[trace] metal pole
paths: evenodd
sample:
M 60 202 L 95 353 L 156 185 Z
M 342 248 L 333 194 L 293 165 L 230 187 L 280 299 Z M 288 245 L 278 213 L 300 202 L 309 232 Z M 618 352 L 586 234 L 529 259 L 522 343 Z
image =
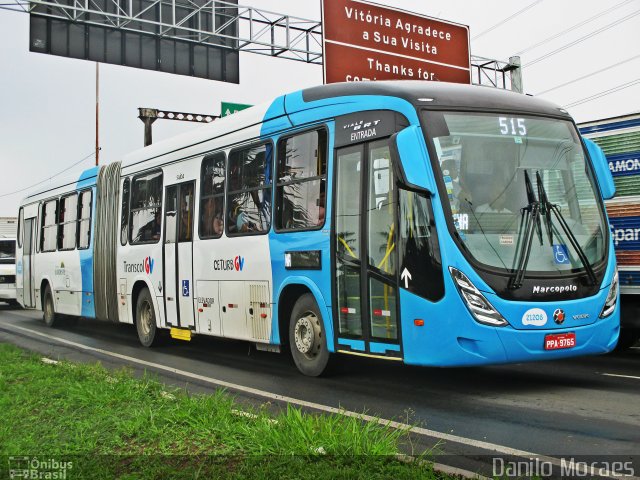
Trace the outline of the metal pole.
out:
M 96 98 L 95 113 L 95 165 L 98 166 L 99 164 L 99 149 L 100 151 L 99 142 L 99 64 L 100 63 L 96 62 L 96 90 L 95 94 Z
M 523 86 L 522 73 L 521 60 L 519 56 L 513 56 L 509 58 L 509 66 L 511 70 L 511 90 L 518 93 L 523 93 Z
M 139 108 L 139 114 L 138 118 L 143 121 L 144 125 L 144 147 L 148 146 L 152 144 L 152 125 L 158 117 L 158 110 L 149 108 Z

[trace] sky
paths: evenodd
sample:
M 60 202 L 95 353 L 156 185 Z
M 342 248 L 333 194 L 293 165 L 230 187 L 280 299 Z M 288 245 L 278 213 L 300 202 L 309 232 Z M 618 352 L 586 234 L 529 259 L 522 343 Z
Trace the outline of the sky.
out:
M 640 112 L 640 0 L 394 0 L 379 0 L 378 3 L 466 25 L 470 28 L 472 54 L 494 59 L 506 60 L 517 53 L 522 58 L 524 91 L 564 106 L 613 90 L 610 94 L 567 108 L 577 122 Z M 95 63 L 29 52 L 29 18 L 27 14 L 0 10 L 0 212 L 0 216 L 16 216 L 20 200 L 31 190 L 12 193 L 39 183 L 35 190 L 68 178 L 77 178 L 82 170 L 93 166 L 95 143 Z M 105 64 L 100 65 L 100 164 L 118 160 L 127 153 L 143 146 L 143 124 L 137 117 L 139 107 L 219 115 L 221 101 L 255 104 L 268 101 L 279 95 L 322 83 L 322 66 L 241 52 L 239 85 Z M 315 20 L 320 20 L 320 0 L 240 0 L 239 4 Z M 153 127 L 154 142 L 202 126 L 191 123 L 157 120 Z

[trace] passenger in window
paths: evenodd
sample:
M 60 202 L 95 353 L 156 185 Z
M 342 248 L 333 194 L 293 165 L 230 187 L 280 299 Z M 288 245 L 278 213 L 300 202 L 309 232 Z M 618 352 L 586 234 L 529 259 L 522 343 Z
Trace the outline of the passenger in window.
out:
M 223 229 L 222 210 L 221 201 L 216 201 L 219 199 L 213 198 L 208 198 L 205 203 L 202 216 L 202 222 L 203 230 L 202 235 L 208 237 L 221 235 Z
M 149 222 L 143 226 L 140 230 L 139 239 L 138 241 L 144 242 L 149 241 L 159 241 L 161 234 L 161 214 L 160 209 L 155 209 L 154 219 Z

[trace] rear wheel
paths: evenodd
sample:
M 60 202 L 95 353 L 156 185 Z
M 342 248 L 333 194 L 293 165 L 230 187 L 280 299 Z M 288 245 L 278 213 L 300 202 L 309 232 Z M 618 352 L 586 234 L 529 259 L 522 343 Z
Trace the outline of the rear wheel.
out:
M 289 329 L 289 341 L 294 362 L 301 373 L 308 376 L 319 376 L 325 371 L 331 353 L 328 351 L 322 316 L 312 294 L 308 293 L 303 295 L 296 301 L 291 314 Z
M 157 329 L 155 311 L 152 298 L 148 289 L 144 288 L 140 293 L 137 299 L 136 306 L 136 327 L 139 339 L 142 345 L 148 347 L 157 346 L 160 342 L 160 333 Z
M 54 327 L 59 324 L 61 319 L 59 315 L 55 313 L 55 309 L 53 297 L 51 289 L 48 284 L 45 288 L 43 299 L 43 317 L 45 325 L 49 327 Z

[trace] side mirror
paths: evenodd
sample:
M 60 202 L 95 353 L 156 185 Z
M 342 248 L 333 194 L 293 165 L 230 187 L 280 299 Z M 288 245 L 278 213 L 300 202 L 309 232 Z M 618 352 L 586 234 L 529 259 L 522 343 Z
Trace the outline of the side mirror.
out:
M 602 196 L 606 200 L 614 198 L 616 193 L 616 189 L 606 156 L 600 147 L 593 141 L 583 137 L 586 146 L 594 168 Z
M 397 161 L 398 169 L 404 183 L 432 193 L 437 191 L 435 180 L 422 131 L 419 126 L 410 126 L 393 135 L 391 139 L 391 146 L 397 155 L 399 161 Z

